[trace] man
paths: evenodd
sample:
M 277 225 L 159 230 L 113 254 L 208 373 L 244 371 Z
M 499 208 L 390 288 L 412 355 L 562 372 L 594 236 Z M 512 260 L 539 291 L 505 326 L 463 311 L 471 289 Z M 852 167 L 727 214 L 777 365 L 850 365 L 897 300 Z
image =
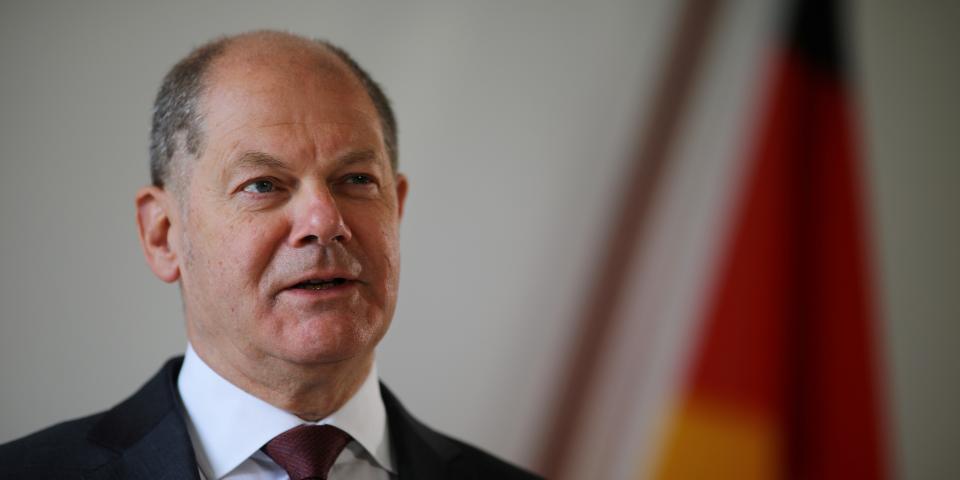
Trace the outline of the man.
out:
M 0 478 L 326 478 L 339 479 L 529 478 L 533 476 L 472 447 L 434 432 L 415 420 L 377 380 L 373 350 L 388 329 L 396 302 L 399 266 L 398 229 L 408 185 L 397 169 L 396 126 L 388 101 L 374 81 L 339 48 L 284 33 L 256 32 L 218 40 L 197 49 L 175 66 L 163 82 L 155 104 L 151 146 L 152 183 L 136 196 L 137 223 L 146 260 L 153 272 L 165 282 L 180 282 L 189 343 L 185 359 L 173 359 L 136 394 L 107 412 L 65 423 L 0 447 Z

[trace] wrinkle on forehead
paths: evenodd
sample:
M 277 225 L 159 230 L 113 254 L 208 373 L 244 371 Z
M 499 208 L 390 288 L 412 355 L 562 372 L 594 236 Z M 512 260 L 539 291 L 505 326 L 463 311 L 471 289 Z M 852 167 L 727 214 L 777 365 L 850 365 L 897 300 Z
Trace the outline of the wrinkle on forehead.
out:
M 330 100 L 329 93 L 316 91 L 312 93 L 283 86 L 263 92 L 251 91 L 250 86 L 231 81 L 225 88 L 211 92 L 205 100 L 205 125 L 207 133 L 218 135 L 223 138 L 236 137 L 241 131 L 245 138 L 249 138 L 250 129 L 262 131 L 273 130 L 288 131 L 287 135 L 297 136 L 295 132 L 310 132 L 298 138 L 324 139 L 323 144 L 332 140 L 340 141 L 369 137 L 378 144 L 383 144 L 383 134 L 375 111 L 362 92 L 344 92 L 360 102 Z M 328 107 L 322 104 L 327 101 L 333 101 Z M 338 92 L 332 95 L 343 98 Z
M 319 76 L 314 72 L 299 71 L 295 68 L 283 68 L 274 63 L 263 68 L 247 69 L 248 65 L 225 65 L 211 76 L 211 89 L 204 97 L 202 103 L 206 119 L 220 124 L 233 121 L 242 124 L 257 122 L 256 128 L 318 123 L 347 125 L 352 121 L 368 122 L 372 120 L 379 122 L 375 108 L 360 83 L 347 72 Z M 292 113 L 324 113 L 322 117 L 276 117 L 274 111 L 283 116 Z M 214 104 L 219 106 L 234 105 L 228 111 L 213 115 Z M 323 102 L 335 102 L 328 108 L 324 107 Z M 310 108 L 298 108 L 309 104 L 315 105 Z M 242 112 L 244 116 L 238 119 L 234 116 Z M 348 104 L 353 104 L 348 108 L 343 108 Z M 280 108 L 286 106 L 293 108 Z
M 272 128 L 280 128 L 281 132 L 262 136 L 251 132 L 249 125 L 238 126 L 222 136 L 230 139 L 227 147 L 216 155 L 216 163 L 223 166 L 218 178 L 224 182 L 230 172 L 251 152 L 259 152 L 282 162 L 290 169 L 299 170 L 324 159 L 342 167 L 363 162 L 390 164 L 378 131 L 374 129 L 369 130 L 355 123 L 327 121 L 308 125 L 297 122 L 281 122 L 257 127 L 256 130 L 268 130 Z M 289 130 L 284 127 L 295 127 Z M 308 133 L 297 133 L 303 131 Z
M 325 119 L 314 122 L 302 122 L 298 121 L 265 123 L 252 125 L 248 123 L 233 126 L 221 134 L 224 137 L 232 138 L 228 151 L 235 151 L 240 143 L 248 143 L 252 138 L 249 130 L 253 127 L 257 130 L 265 130 L 276 129 L 287 130 L 281 136 L 289 138 L 289 146 L 308 140 L 321 156 L 327 156 L 334 155 L 343 148 L 358 148 L 362 150 L 375 151 L 379 157 L 386 154 L 381 152 L 383 143 L 382 134 L 378 129 L 370 128 L 369 115 L 361 111 L 356 111 L 356 121 L 331 119 Z M 237 132 L 244 132 L 238 136 Z M 342 110 L 337 112 L 343 114 Z M 306 132 L 301 134 L 296 132 Z

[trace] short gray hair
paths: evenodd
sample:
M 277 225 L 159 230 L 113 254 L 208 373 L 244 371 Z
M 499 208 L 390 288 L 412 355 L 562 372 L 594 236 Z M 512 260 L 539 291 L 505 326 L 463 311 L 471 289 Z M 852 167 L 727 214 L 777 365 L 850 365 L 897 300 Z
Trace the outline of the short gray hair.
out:
M 185 153 L 195 157 L 201 154 L 205 140 L 200 105 L 206 87 L 205 78 L 210 66 L 214 60 L 223 54 L 227 47 L 237 36 L 218 38 L 196 48 L 171 68 L 164 78 L 154 102 L 149 146 L 151 179 L 153 186 L 162 187 L 171 181 L 173 158 L 179 153 Z M 312 41 L 327 48 L 348 66 L 351 71 L 359 80 L 376 109 L 383 134 L 385 146 L 392 168 L 396 172 L 398 161 L 396 120 L 389 100 L 378 83 L 343 49 L 325 40 L 313 39 Z

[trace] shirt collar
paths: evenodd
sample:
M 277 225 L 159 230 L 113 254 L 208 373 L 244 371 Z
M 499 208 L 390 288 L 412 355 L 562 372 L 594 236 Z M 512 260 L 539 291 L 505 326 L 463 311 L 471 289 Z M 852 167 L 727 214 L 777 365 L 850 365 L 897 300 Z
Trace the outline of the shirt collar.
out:
M 387 431 L 386 414 L 379 387 L 376 365 L 372 367 L 360 388 L 340 409 L 318 422 L 307 422 L 248 393 L 226 380 L 210 368 L 188 344 L 178 380 L 178 386 L 187 414 L 188 429 L 200 467 L 214 479 L 221 478 L 254 454 L 265 444 L 280 433 L 302 424 L 331 424 L 348 433 L 383 469 L 394 472 Z

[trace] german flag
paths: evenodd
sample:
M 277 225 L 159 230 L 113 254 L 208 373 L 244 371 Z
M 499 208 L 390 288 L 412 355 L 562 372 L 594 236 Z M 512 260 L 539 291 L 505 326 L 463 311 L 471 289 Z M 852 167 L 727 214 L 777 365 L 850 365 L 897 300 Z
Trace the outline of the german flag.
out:
M 732 219 L 733 226 L 708 303 L 701 333 L 655 475 L 662 479 L 844 479 L 881 480 L 889 477 L 876 344 L 877 315 L 874 308 L 857 137 L 846 83 L 838 7 L 828 0 L 806 0 L 797 3 L 783 42 L 774 54 L 769 87 L 753 148 L 749 154 L 746 182 Z

